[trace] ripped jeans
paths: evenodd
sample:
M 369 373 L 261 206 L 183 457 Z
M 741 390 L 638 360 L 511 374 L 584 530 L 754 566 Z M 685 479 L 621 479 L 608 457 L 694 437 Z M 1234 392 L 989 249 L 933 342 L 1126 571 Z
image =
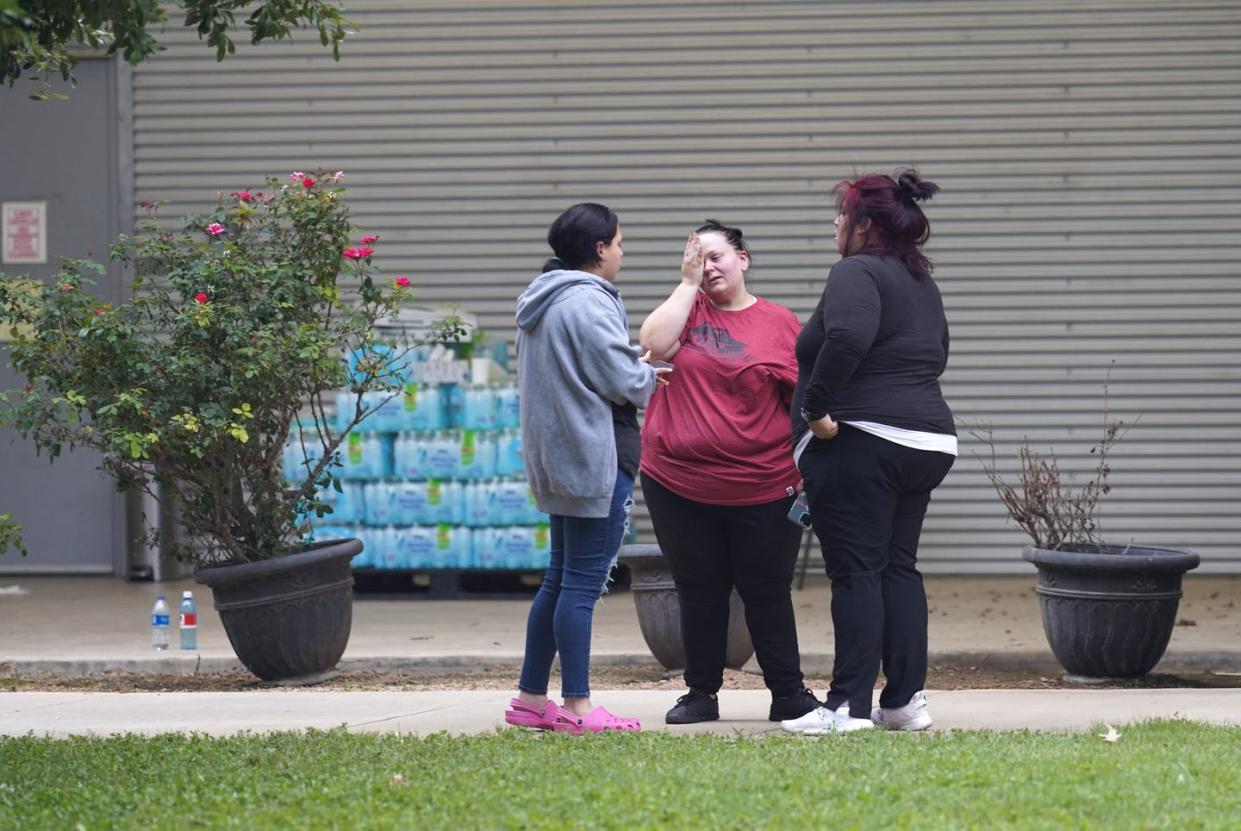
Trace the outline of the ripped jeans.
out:
M 553 659 L 559 651 L 562 677 L 562 695 L 566 697 L 589 697 L 589 664 L 593 611 L 618 553 L 632 507 L 633 478 L 618 468 L 609 516 L 600 518 L 585 518 L 552 514 L 550 518 L 550 565 L 532 604 L 528 618 L 524 661 L 518 687 L 525 692 L 538 695 L 546 694 Z

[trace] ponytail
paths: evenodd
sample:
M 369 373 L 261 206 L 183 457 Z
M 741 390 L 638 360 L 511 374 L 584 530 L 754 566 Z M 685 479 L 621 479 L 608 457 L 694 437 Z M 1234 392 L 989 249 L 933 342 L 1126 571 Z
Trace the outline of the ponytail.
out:
M 940 189 L 936 183 L 922 179 L 914 170 L 906 170 L 901 172 L 897 180 L 897 184 L 903 198 L 911 202 L 925 202 L 930 200 Z

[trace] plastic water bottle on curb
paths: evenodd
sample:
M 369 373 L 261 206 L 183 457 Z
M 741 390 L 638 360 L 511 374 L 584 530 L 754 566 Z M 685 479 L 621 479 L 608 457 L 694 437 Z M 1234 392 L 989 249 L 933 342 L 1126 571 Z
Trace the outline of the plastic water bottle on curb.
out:
M 151 617 L 152 635 L 152 647 L 158 651 L 166 650 L 169 645 L 170 611 L 164 595 L 159 595 L 153 608 Z
M 197 607 L 191 590 L 184 590 L 182 596 L 180 607 L 179 629 L 180 637 L 180 649 L 185 650 L 196 650 L 198 646 L 197 627 Z

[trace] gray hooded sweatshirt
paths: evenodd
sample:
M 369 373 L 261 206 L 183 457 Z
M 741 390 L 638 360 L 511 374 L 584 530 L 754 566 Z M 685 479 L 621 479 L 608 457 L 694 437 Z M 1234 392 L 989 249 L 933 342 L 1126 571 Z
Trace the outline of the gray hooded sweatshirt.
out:
M 605 279 L 582 271 L 556 270 L 539 275 L 518 298 L 516 320 L 519 330 L 516 341 L 523 452 L 528 481 L 541 512 L 578 517 L 606 517 L 609 511 L 618 468 L 611 403 L 646 406 L 656 386 L 654 369 L 638 360 L 639 350 L 630 343 L 626 314 L 618 290 Z

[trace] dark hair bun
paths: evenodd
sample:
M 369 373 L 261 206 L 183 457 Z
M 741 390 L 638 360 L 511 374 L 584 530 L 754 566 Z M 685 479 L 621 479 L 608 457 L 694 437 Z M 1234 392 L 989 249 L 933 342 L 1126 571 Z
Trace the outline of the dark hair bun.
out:
M 696 229 L 696 233 L 706 233 L 710 232 L 722 234 L 734 250 L 745 253 L 752 257 L 748 245 L 744 239 L 742 229 L 735 226 L 728 226 L 713 218 L 706 218 L 705 222 Z
M 898 178 L 898 186 L 901 193 L 904 198 L 915 201 L 926 201 L 941 190 L 938 185 L 928 180 L 923 180 L 913 169 L 901 172 Z

